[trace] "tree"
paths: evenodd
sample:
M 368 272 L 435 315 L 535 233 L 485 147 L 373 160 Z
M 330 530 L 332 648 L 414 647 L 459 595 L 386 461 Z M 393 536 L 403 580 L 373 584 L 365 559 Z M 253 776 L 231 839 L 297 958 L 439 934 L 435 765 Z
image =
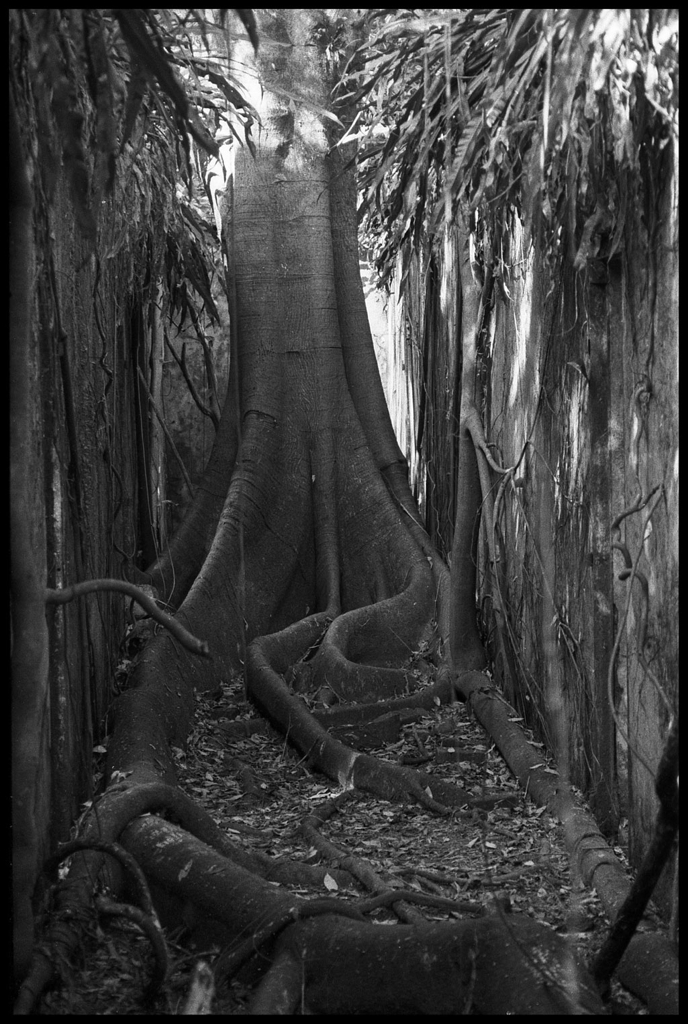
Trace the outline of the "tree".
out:
M 484 1012 L 504 1012 L 494 979 L 509 974 L 512 1012 L 574 1011 L 581 1005 L 598 1008 L 597 995 L 577 964 L 565 982 L 572 963 L 567 947 L 529 922 L 497 920 L 440 928 L 382 937 L 362 921 L 341 922 L 333 905 L 308 908 L 277 900 L 256 876 L 266 870 L 226 841 L 209 819 L 176 791 L 169 746 L 184 739 L 192 716 L 194 691 L 212 691 L 232 668 L 243 664 L 249 696 L 319 770 L 342 783 L 394 799 L 413 799 L 436 811 L 464 801 L 466 796 L 409 770 L 391 767 L 345 747 L 308 713 L 294 689 L 369 702 L 400 695 L 413 686 L 409 653 L 423 644 L 438 667 L 438 681 L 420 700 L 490 690 L 487 677 L 466 671 L 482 667 L 485 659 L 475 625 L 474 529 L 480 500 L 475 449 L 485 449 L 475 417 L 473 357 L 477 305 L 466 301 L 462 445 L 459 455 L 460 495 L 451 588 L 447 569 L 426 534 L 408 487 L 406 468 L 387 414 L 365 316 L 358 266 L 353 168 L 331 125 L 353 120 L 345 104 L 331 117 L 325 71 L 352 25 L 315 24 L 305 12 L 275 12 L 262 17 L 259 59 L 266 90 L 260 133 L 251 152 L 238 152 L 223 217 L 233 335 L 229 391 L 205 482 L 178 539 L 148 573 L 161 592 L 178 607 L 176 621 L 209 646 L 212 663 L 179 649 L 171 635 L 162 634 L 146 647 L 133 686 L 117 700 L 107 766 L 108 787 L 85 838 L 123 842 L 149 876 L 165 886 L 183 889 L 199 905 L 223 911 L 236 932 L 257 927 L 256 906 L 270 917 L 260 936 L 267 942 L 296 916 L 325 915 L 287 930 L 273 946 L 274 966 L 260 987 L 255 1006 L 265 1011 L 297 1006 L 304 976 L 309 1009 L 331 1009 L 334 993 L 322 991 L 323 966 L 313 967 L 313 951 L 337 964 L 341 990 L 335 1002 L 343 1010 L 449 1010 L 472 1003 Z M 80 905 L 103 863 L 102 851 L 72 868 L 61 898 L 63 910 Z M 354 955 L 364 945 L 376 967 L 358 991 L 353 984 Z M 557 983 L 548 991 L 525 949 L 540 946 Z M 187 832 L 155 819 L 132 819 L 159 806 L 171 811 Z M 415 971 L 425 952 L 438 958 L 444 978 Z M 51 937 L 69 949 L 71 930 L 58 922 Z M 187 879 L 183 868 L 191 853 L 200 868 Z M 467 298 L 476 298 L 465 268 L 461 271 Z M 326 43 L 325 57 L 316 58 L 315 40 Z
M 677 335 L 671 323 L 673 297 L 657 306 L 649 296 L 673 277 L 671 154 L 677 124 L 675 12 L 530 12 L 400 12 L 382 17 L 370 45 L 369 72 L 359 74 L 361 97 L 379 88 L 386 102 L 370 105 L 363 207 L 376 238 L 380 273 L 395 274 L 394 293 L 402 352 L 417 369 L 417 418 L 411 405 L 411 434 L 417 436 L 414 482 L 436 536 L 447 546 L 446 511 L 456 476 L 456 459 L 434 424 L 460 416 L 445 382 L 460 306 L 472 301 L 481 391 L 465 390 L 471 374 L 462 375 L 461 422 L 475 439 L 481 488 L 480 593 L 495 674 L 507 696 L 556 753 L 560 773 L 585 789 L 605 834 L 613 833 L 619 816 L 614 734 L 624 737 L 617 750 L 649 787 L 676 701 L 675 631 L 661 611 L 666 602 L 656 591 L 654 628 L 667 640 L 663 658 L 651 670 L 644 652 L 648 610 L 646 575 L 657 556 L 669 590 L 674 570 L 675 493 L 670 459 L 676 443 L 676 393 L 670 382 Z M 629 634 L 628 667 L 619 659 L 619 683 L 628 687 L 629 710 L 647 686 L 657 711 L 644 713 L 639 729 L 616 712 L 613 682 L 625 626 L 611 621 L 614 603 L 628 611 L 632 593 L 613 585 L 613 549 L 624 555 L 623 582 L 641 559 L 642 540 L 633 559 L 619 536 L 620 523 L 643 512 L 642 532 L 658 527 L 660 543 L 639 571 L 636 626 Z M 661 325 L 648 327 L 648 346 L 637 349 L 636 332 L 620 313 L 626 303 L 651 321 L 660 307 Z M 631 826 L 643 833 L 640 786 L 631 803 Z M 455 299 L 457 237 L 462 273 L 461 300 Z M 601 879 L 594 883 L 616 913 L 616 899 Z M 646 463 L 639 469 L 638 437 L 648 437 Z M 436 465 L 454 468 L 450 479 L 433 471 Z M 465 549 L 467 533 L 455 530 L 454 541 Z M 666 258 L 660 271 L 652 254 L 661 250 Z M 482 419 L 490 447 L 480 444 Z M 655 417 L 648 428 L 649 393 Z M 504 469 L 494 464 L 501 449 Z

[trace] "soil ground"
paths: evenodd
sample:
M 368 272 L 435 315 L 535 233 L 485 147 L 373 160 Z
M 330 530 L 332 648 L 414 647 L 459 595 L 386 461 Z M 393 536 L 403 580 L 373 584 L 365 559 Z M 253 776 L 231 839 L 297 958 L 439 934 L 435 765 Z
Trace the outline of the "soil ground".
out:
M 457 782 L 474 794 L 509 793 L 512 805 L 488 811 L 464 811 L 447 818 L 432 816 L 418 807 L 393 805 L 353 793 L 320 828 L 320 834 L 341 850 L 366 862 L 386 885 L 461 902 L 461 910 L 419 905 L 413 907 L 429 921 L 466 917 L 467 904 L 473 904 L 476 916 L 496 900 L 572 936 L 587 961 L 601 944 L 607 925 L 594 894 L 577 891 L 571 878 L 560 825 L 520 793 L 501 756 L 462 704 L 440 707 L 404 728 L 396 743 L 369 752 L 394 762 L 419 763 L 424 770 Z M 259 719 L 244 697 L 241 679 L 229 681 L 218 699 L 198 699 L 195 725 L 185 749 L 174 751 L 181 787 L 204 806 L 233 839 L 267 854 L 318 864 L 326 863 L 323 854 L 301 829 L 305 817 L 338 793 L 335 784 L 312 773 L 282 738 Z M 172 966 L 167 983 L 152 1005 L 143 1007 L 142 996 L 151 969 L 148 943 L 135 925 L 108 918 L 97 921 L 95 913 L 82 963 L 66 972 L 63 987 L 44 996 L 42 1014 L 181 1014 L 194 967 L 201 959 L 212 966 L 222 947 L 195 922 L 182 920 L 166 930 Z M 211 1014 L 245 1014 L 252 990 L 236 979 L 214 995 Z M 355 882 L 345 889 L 326 873 L 322 889 L 295 887 L 291 891 L 305 898 L 329 896 L 353 902 L 367 895 Z M 631 996 L 615 986 L 612 1011 L 631 1015 L 645 1012 Z M 258 732 L 240 739 L 228 739 L 228 730 L 241 720 L 255 720 Z M 372 917 L 381 926 L 397 920 L 390 909 L 381 908 Z

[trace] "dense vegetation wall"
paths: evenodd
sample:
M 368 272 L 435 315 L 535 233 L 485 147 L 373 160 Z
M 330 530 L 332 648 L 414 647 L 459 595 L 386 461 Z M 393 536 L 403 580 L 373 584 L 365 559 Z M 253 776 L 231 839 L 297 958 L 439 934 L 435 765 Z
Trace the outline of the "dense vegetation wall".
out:
M 504 219 L 501 237 L 478 238 L 483 254 L 492 253 L 492 279 L 480 337 L 483 417 L 488 445 L 510 475 L 491 474 L 496 558 L 490 557 L 484 523 L 480 551 L 478 603 L 483 633 L 505 693 L 556 757 L 559 771 L 586 793 L 601 824 L 611 836 L 628 816 L 630 851 L 636 867 L 649 844 L 657 810 L 653 779 L 672 707 L 676 706 L 678 677 L 677 370 L 677 247 L 676 174 L 669 145 L 659 162 L 633 183 L 619 248 L 612 260 L 592 259 L 574 271 L 575 250 L 555 253 L 527 241 L 515 210 Z M 448 551 L 456 477 L 454 443 L 457 427 L 452 355 L 460 322 L 460 295 L 453 247 L 444 240 L 407 260 L 403 297 L 398 274 L 391 302 L 388 394 L 397 431 L 429 529 L 443 551 Z
M 138 388 L 132 306 L 122 290 L 124 267 L 92 250 L 80 234 L 64 179 L 58 179 L 50 204 L 36 210 L 46 232 L 38 247 L 36 324 L 41 372 L 41 389 L 36 394 L 36 414 L 42 424 L 47 586 L 60 587 L 84 580 L 107 577 L 126 578 L 137 559 L 139 528 L 137 425 Z M 79 800 L 90 794 L 92 748 L 102 735 L 105 714 L 112 694 L 113 675 L 125 626 L 125 602 L 120 594 L 98 593 L 63 606 L 48 607 L 50 646 L 50 740 L 53 802 L 51 817 L 55 837 L 65 837 Z
M 102 261 L 80 235 L 65 180 L 57 178 L 50 202 L 36 207 L 35 337 L 38 374 L 34 409 L 40 453 L 39 504 L 29 513 L 44 522 L 46 585 L 54 588 L 101 577 L 127 578 L 127 567 L 135 565 L 139 548 L 138 451 L 136 416 L 138 389 L 131 305 L 122 291 L 122 269 L 116 260 Z M 101 593 L 61 606 L 50 606 L 47 611 L 50 649 L 49 688 L 43 723 L 48 734 L 52 840 L 65 838 L 80 801 L 90 796 L 93 744 L 100 739 L 113 685 L 113 675 L 126 620 L 123 596 Z
M 156 371 L 153 350 L 155 334 L 150 267 L 154 234 L 138 215 L 141 206 L 125 188 L 99 193 L 96 157 L 90 153 L 91 209 L 97 210 L 97 229 L 85 220 L 86 199 L 76 192 L 74 175 L 67 172 L 66 145 L 60 137 L 40 75 L 31 77 L 25 64 L 17 73 L 13 89 L 16 177 L 26 183 L 31 217 L 20 246 L 32 255 L 19 289 L 29 294 L 28 343 L 17 355 L 27 387 L 26 428 L 10 437 L 13 453 L 22 445 L 30 477 L 30 491 L 11 495 L 32 536 L 32 557 L 40 585 L 55 589 L 96 578 L 134 579 L 144 560 L 145 539 L 159 534 L 160 509 L 164 510 L 162 462 L 152 465 L 153 420 L 148 405 L 149 384 Z M 92 796 L 92 754 L 106 731 L 106 713 L 116 686 L 115 670 L 131 608 L 124 596 L 100 592 L 64 605 L 47 605 L 47 675 L 16 682 L 26 693 L 16 740 L 17 794 L 15 826 L 20 857 L 32 858 L 26 873 L 37 872 L 42 856 L 67 836 L 81 804 Z M 90 111 L 85 91 L 73 99 L 87 121 Z M 157 477 L 159 503 L 148 483 Z
M 664 153 L 661 196 L 643 194 L 641 185 L 626 219 L 623 252 L 608 263 L 596 262 L 579 275 L 564 263 L 552 272 L 545 251 L 534 250 L 527 263 L 516 232 L 512 234 L 511 267 L 529 267 L 525 280 L 508 299 L 497 294 L 493 334 L 488 343 L 489 386 L 486 393 L 486 432 L 509 466 L 521 457 L 515 486 L 504 488 L 498 510 L 504 565 L 492 578 L 501 582 L 507 644 L 493 646 L 495 659 L 523 712 L 540 723 L 542 735 L 557 754 L 559 766 L 588 795 L 601 824 L 614 834 L 620 818 L 629 814 L 631 852 L 636 865 L 648 845 L 657 811 L 653 780 L 671 710 L 676 705 L 678 676 L 677 557 L 677 294 L 676 181 L 669 149 Z M 499 615 L 499 599 L 492 598 L 490 612 Z
M 12 11 L 10 227 L 12 261 L 11 410 L 13 837 L 13 883 L 16 963 L 24 966 L 32 944 L 31 900 L 44 858 L 68 835 L 83 803 L 93 796 L 93 753 L 104 753 L 108 709 L 131 664 L 134 604 L 122 595 L 102 590 L 63 604 L 46 603 L 46 591 L 100 578 L 149 583 L 142 571 L 160 556 L 203 470 L 227 387 L 227 351 L 212 290 L 216 275 L 208 268 L 219 259 L 218 237 L 202 187 L 203 167 L 199 154 L 194 167 L 165 104 L 174 101 L 146 91 L 137 58 L 132 62 L 120 20 L 94 10 Z

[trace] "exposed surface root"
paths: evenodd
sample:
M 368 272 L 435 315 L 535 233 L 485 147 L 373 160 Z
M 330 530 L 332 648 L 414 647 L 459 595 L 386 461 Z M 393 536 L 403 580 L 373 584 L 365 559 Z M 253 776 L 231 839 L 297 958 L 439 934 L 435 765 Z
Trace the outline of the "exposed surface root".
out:
M 335 926 L 327 919 L 302 922 L 289 929 L 277 945 L 273 966 L 258 989 L 251 1009 L 253 1013 L 303 1012 L 316 1013 L 377 1013 L 452 1014 L 460 1013 L 503 1014 L 507 990 L 509 1013 L 530 1014 L 604 1013 L 603 1007 L 587 973 L 581 968 L 567 943 L 532 921 L 506 915 L 467 923 L 403 926 L 381 929 L 340 920 Z M 338 964 L 334 974 L 322 969 L 326 963 Z

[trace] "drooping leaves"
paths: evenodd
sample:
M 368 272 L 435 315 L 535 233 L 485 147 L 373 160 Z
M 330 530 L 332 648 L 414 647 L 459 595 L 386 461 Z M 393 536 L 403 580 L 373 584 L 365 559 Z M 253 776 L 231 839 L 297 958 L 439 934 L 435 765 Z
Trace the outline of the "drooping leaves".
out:
M 675 134 L 677 111 L 677 13 L 671 10 L 563 9 L 475 9 L 471 10 L 370 12 L 370 39 L 353 61 L 342 89 L 365 107 L 357 125 L 362 152 L 360 175 L 362 199 L 359 211 L 382 278 L 390 276 L 398 250 L 442 229 L 462 199 L 492 212 L 519 208 L 529 226 L 565 243 L 584 262 L 594 249 L 610 258 L 619 242 L 626 199 L 623 192 L 626 172 L 634 171 L 646 131 Z
M 49 192 L 61 160 L 69 184 L 77 223 L 92 246 L 99 240 L 98 214 L 104 202 L 114 203 L 113 232 L 100 251 L 107 258 L 127 252 L 132 285 L 141 289 L 160 276 L 166 288 L 170 312 L 177 312 L 183 322 L 189 312 L 197 313 L 203 305 L 211 316 L 218 317 L 211 295 L 210 277 L 219 262 L 219 238 L 208 212 L 194 199 L 191 184 L 204 178 L 208 155 L 218 154 L 217 138 L 235 137 L 242 145 L 241 126 L 247 137 L 257 115 L 229 75 L 226 50 L 230 30 L 208 19 L 203 11 L 46 9 L 13 11 L 9 23 L 16 56 L 15 89 L 22 67 L 19 56 L 27 49 L 34 63 L 27 83 L 34 99 L 41 170 Z M 251 11 L 236 12 L 256 47 L 255 23 Z M 180 177 L 187 183 L 188 199 L 178 185 Z M 153 238 L 167 238 L 166 252 Z

